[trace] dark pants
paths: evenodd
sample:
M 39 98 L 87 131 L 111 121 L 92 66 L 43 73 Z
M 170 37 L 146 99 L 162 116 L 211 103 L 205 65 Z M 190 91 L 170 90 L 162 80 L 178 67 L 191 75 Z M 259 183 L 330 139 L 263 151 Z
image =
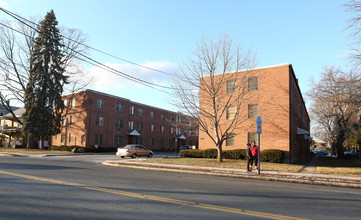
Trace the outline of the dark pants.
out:
M 247 170 L 251 170 L 249 169 L 250 167 L 250 163 L 252 167 L 252 159 L 249 157 L 247 157 Z
M 252 156 L 248 159 L 247 157 L 247 169 L 248 171 L 251 165 L 252 168 L 253 165 L 253 161 L 254 163 L 254 164 L 257 168 L 258 164 L 258 157 L 256 156 L 257 157 Z
M 252 165 L 254 161 L 254 164 L 257 168 L 258 164 L 258 156 L 253 156 L 252 155 L 250 164 L 252 167 Z

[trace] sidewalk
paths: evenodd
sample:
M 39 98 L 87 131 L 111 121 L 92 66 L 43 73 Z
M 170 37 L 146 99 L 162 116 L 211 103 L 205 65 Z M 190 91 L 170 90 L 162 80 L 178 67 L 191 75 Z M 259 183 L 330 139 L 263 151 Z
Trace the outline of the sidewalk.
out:
M 231 169 L 223 168 L 205 167 L 189 166 L 179 165 L 163 164 L 147 163 L 143 158 L 138 160 L 120 160 L 104 161 L 102 164 L 107 166 L 131 168 L 148 170 L 174 172 L 195 174 L 219 176 L 224 176 L 236 178 L 253 179 L 268 181 L 277 181 L 297 183 L 311 184 L 343 187 L 356 188 L 361 188 L 361 177 L 340 176 L 319 174 L 314 173 L 315 169 L 314 163 L 311 162 L 309 167 L 306 167 L 302 172 L 296 173 L 269 171 L 261 171 L 261 175 L 258 175 L 258 172 L 248 172 L 244 169 Z

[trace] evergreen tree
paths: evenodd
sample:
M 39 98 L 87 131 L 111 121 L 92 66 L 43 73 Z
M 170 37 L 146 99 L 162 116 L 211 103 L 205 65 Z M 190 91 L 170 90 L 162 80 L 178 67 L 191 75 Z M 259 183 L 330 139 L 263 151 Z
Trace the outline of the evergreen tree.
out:
M 42 149 L 44 137 L 51 136 L 60 133 L 61 119 L 61 113 L 64 108 L 64 104 L 61 97 L 63 90 L 63 85 L 67 83 L 67 77 L 62 74 L 65 72 L 63 60 L 64 56 L 62 50 L 61 37 L 57 26 L 58 22 L 52 9 L 40 23 L 38 30 L 38 36 L 36 37 L 33 49 L 31 53 L 30 61 L 31 65 L 29 81 L 26 88 L 24 101 L 26 112 L 24 115 L 24 129 L 29 135 L 40 137 L 40 148 Z

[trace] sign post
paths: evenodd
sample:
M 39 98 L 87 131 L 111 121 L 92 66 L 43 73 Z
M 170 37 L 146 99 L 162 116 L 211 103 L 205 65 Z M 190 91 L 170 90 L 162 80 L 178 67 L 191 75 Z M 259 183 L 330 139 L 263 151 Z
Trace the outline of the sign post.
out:
M 262 119 L 259 115 L 257 118 L 257 126 L 258 142 L 258 175 L 260 175 L 260 135 L 262 132 Z

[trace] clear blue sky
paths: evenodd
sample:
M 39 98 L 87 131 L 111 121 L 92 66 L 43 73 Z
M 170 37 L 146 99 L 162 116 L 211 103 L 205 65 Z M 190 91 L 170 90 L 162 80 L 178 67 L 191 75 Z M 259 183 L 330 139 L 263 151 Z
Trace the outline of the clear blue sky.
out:
M 348 17 L 342 6 L 346 1 L 330 0 L 255 0 L 251 1 L 241 0 L 152 0 L 61 0 L 0 0 L 0 6 L 25 17 L 35 16 L 44 17 L 47 12 L 53 9 L 61 26 L 83 30 L 87 37 L 87 44 L 91 46 L 117 56 L 137 63 L 170 72 L 179 71 L 178 65 L 190 58 L 202 36 L 217 38 L 221 33 L 229 32 L 233 39 L 246 49 L 251 48 L 258 54 L 257 67 L 287 63 L 292 64 L 304 97 L 308 103 L 305 93 L 309 88 L 311 78 L 317 79 L 323 67 L 332 65 L 345 66 L 347 62 L 345 58 L 348 50 L 347 44 L 349 43 L 348 32 L 344 31 Z M 90 74 L 94 74 L 97 80 L 91 88 L 126 98 L 139 102 L 167 109 L 172 109 L 167 102 L 167 95 L 161 92 L 140 86 L 118 77 L 110 75 L 92 67 L 86 67 Z M 139 68 L 93 51 L 88 51 L 89 56 L 113 67 L 142 79 L 167 85 L 169 81 L 169 76 L 163 74 Z M 0 19 L 12 19 L 5 14 L 1 12 Z

